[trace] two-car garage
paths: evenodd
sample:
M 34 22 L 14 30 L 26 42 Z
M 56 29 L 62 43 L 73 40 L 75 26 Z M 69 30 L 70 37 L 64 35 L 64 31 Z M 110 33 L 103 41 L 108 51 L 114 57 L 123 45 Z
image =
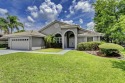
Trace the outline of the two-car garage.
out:
M 18 37 L 16 38 L 10 38 L 10 49 L 23 50 L 30 50 L 29 45 L 29 40 L 30 42 L 29 37 Z
M 42 49 L 40 48 L 45 47 L 44 44 L 45 46 L 44 41 L 45 40 L 43 40 L 45 35 L 42 34 L 36 31 L 26 31 L 28 32 L 23 32 L 19 33 L 11 34 L 7 36 L 8 38 L 8 44 L 9 42 L 8 47 L 10 47 L 10 49 L 17 50 L 31 50 Z

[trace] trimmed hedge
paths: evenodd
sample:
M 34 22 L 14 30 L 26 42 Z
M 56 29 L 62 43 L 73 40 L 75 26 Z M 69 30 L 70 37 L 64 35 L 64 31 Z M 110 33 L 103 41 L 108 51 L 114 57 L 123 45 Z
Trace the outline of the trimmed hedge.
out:
M 105 43 L 101 45 L 99 45 L 100 50 L 101 49 L 113 49 L 120 50 L 124 50 L 124 47 L 120 46 L 120 45 L 112 43 Z
M 101 42 L 81 42 L 83 43 L 79 43 L 77 47 L 78 50 L 83 51 L 88 51 L 99 50 L 99 45 L 103 43 Z
M 114 56 L 114 53 L 118 54 L 120 51 L 120 50 L 124 50 L 124 47 L 121 46 L 117 44 L 109 43 L 104 43 L 106 44 L 99 45 L 100 51 L 106 56 Z

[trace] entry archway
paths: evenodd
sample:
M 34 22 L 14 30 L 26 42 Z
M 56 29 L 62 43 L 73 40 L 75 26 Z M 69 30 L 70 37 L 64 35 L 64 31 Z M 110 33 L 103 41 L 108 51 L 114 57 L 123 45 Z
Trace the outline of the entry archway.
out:
M 63 45 L 67 48 L 75 48 L 75 35 L 73 31 L 67 31 L 64 35 L 64 40 L 65 44 L 64 42 L 65 45 Z

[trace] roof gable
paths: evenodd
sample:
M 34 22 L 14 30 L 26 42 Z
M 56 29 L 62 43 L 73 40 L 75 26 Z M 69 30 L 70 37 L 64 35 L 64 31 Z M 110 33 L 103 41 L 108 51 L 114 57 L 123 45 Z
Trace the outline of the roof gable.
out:
M 75 25 L 74 25 L 63 22 L 56 20 L 52 22 L 45 26 L 41 29 L 38 31 L 43 31 L 44 30 L 50 26 L 56 23 L 59 23 L 60 25 L 71 26 L 77 26 Z

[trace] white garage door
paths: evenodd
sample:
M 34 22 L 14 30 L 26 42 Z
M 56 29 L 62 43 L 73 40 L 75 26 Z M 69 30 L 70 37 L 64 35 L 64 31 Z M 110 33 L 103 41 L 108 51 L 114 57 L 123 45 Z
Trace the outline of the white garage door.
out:
M 27 37 L 22 37 L 20 38 L 11 38 L 11 49 L 20 50 L 29 50 L 29 38 Z

